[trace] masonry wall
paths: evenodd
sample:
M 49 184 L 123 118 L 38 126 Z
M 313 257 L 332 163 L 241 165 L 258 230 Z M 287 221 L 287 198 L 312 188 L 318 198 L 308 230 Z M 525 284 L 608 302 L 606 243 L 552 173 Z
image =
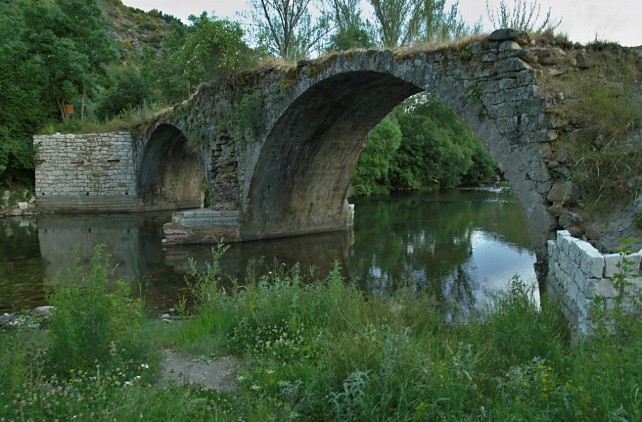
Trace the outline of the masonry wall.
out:
M 34 136 L 34 143 L 37 153 L 35 173 L 36 202 L 39 208 L 51 211 L 126 211 L 135 209 L 138 201 L 137 182 L 137 169 L 135 164 L 132 138 L 129 132 L 114 132 L 108 133 L 74 134 L 56 134 L 49 136 L 40 135 Z
M 572 237 L 568 231 L 557 231 L 557 239 L 548 241 L 548 250 L 549 266 L 547 286 L 562 303 L 562 308 L 566 317 L 579 335 L 592 334 L 591 319 L 594 301 L 596 296 L 602 297 L 605 301 L 607 308 L 612 309 L 615 303 L 614 299 L 619 293 L 614 286 L 615 274 L 621 273 L 617 263 L 622 262 L 623 256 L 619 254 L 603 254 L 586 241 Z M 626 278 L 633 284 L 629 287 L 630 293 L 639 295 L 642 290 L 642 275 L 640 268 L 642 250 L 626 257 L 633 262 L 632 271 Z

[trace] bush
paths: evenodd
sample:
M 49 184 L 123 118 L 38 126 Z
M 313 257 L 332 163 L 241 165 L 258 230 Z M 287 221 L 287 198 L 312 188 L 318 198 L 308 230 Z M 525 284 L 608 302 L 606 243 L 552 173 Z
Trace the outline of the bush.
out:
M 119 368 L 125 371 L 128 366 L 135 367 L 150 359 L 150 343 L 139 336 L 144 315 L 141 301 L 131 299 L 129 287 L 122 281 L 116 281 L 114 291 L 109 290 L 109 278 L 107 270 L 107 260 L 103 255 L 103 246 L 98 246 L 93 257 L 89 274 L 83 274 L 75 267 L 58 277 L 59 287 L 54 290 L 49 299 L 54 308 L 49 329 L 50 344 L 47 353 L 46 372 L 65 378 L 78 371 L 93 371 L 98 364 L 104 368 Z

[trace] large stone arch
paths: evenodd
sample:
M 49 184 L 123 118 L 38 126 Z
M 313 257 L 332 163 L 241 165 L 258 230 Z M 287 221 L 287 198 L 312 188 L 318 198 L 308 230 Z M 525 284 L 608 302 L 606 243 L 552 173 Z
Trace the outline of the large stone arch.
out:
M 350 226 L 352 215 L 346 199 L 349 182 L 363 147 L 363 142 L 369 130 L 373 127 L 400 102 L 409 96 L 421 91 L 418 87 L 388 74 L 369 71 L 354 71 L 331 76 L 313 85 L 293 101 L 287 110 L 272 128 L 265 140 L 252 175 L 244 217 L 243 237 L 247 238 L 268 237 L 338 230 Z
M 290 66 L 274 65 L 237 75 L 230 80 L 203 86 L 192 98 L 168 111 L 155 122 L 172 122 L 203 147 L 203 158 L 212 199 L 211 207 L 198 213 L 176 214 L 165 230 L 167 243 L 214 242 L 224 236 L 228 242 L 346 229 L 352 222 L 352 211 L 345 198 L 350 177 L 358 158 L 366 133 L 397 104 L 414 93 L 425 91 L 441 100 L 466 122 L 482 141 L 508 180 L 522 208 L 535 251 L 540 261 L 546 258 L 546 242 L 562 224 L 549 208 L 560 203 L 550 192 L 564 191 L 563 179 L 550 172 L 558 154 L 557 136 L 573 129 L 558 110 L 561 98 L 550 83 L 561 72 L 554 63 L 580 67 L 585 50 L 577 50 L 567 55 L 562 49 L 540 41 L 530 40 L 526 34 L 510 30 L 500 30 L 486 37 L 454 45 L 412 50 L 369 50 L 340 53 Z
M 434 95 L 446 104 L 467 123 L 483 142 L 509 181 L 523 210 L 537 256 L 541 258 L 546 255 L 546 243 L 556 222 L 548 212 L 545 197 L 551 186 L 549 174 L 542 157 L 550 150 L 549 142 L 554 134 L 549 128 L 545 99 L 541 97 L 535 70 L 518 57 L 523 51 L 517 42 L 506 40 L 497 43 L 484 60 L 463 61 L 452 48 L 400 56 L 390 51 L 373 51 L 339 55 L 319 71 L 315 63 L 299 63 L 300 78 L 285 99 L 267 104 L 267 129 L 254 154 L 250 154 L 245 170 L 242 209 L 241 238 L 249 239 L 345 229 L 351 222 L 351 210 L 345 199 L 350 177 L 358 159 L 366 133 L 395 106 L 409 96 L 421 91 Z M 468 48 L 482 49 L 481 42 Z
M 203 202 L 204 182 L 205 174 L 201 159 L 198 154 L 190 149 L 186 138 L 180 130 L 171 124 L 160 124 L 154 129 L 144 147 L 138 177 L 138 190 L 142 208 L 150 210 L 200 208 Z

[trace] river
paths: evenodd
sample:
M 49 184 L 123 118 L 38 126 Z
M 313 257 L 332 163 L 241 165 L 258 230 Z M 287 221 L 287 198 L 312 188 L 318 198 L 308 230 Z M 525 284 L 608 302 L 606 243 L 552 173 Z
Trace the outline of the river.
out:
M 300 263 L 301 272 L 313 272 L 322 278 L 337 260 L 348 279 L 354 280 L 367 294 L 386 295 L 401 285 L 428 292 L 443 302 L 455 303 L 467 310 L 484 303 L 495 292 L 505 289 L 515 274 L 530 285 L 537 286 L 533 266 L 535 258 L 522 214 L 513 196 L 507 189 L 453 190 L 435 193 L 404 193 L 381 197 L 355 198 L 355 222 L 353 231 L 233 244 L 221 260 L 223 273 L 237 277 L 242 283 L 246 267 L 251 264 L 262 271 L 268 271 L 275 265 Z M 110 273 L 129 282 L 136 295 L 141 291 L 150 312 L 162 312 L 188 293 L 184 277 L 189 273 L 189 258 L 193 258 L 200 267 L 211 257 L 211 245 L 162 246 L 161 241 L 161 225 L 170 219 L 171 213 L 133 214 L 41 215 L 33 219 L 9 219 L 0 221 L 0 313 L 22 310 L 46 304 L 46 289 L 55 283 L 56 275 L 77 260 L 81 268 L 87 268 L 95 246 L 101 242 L 110 256 Z

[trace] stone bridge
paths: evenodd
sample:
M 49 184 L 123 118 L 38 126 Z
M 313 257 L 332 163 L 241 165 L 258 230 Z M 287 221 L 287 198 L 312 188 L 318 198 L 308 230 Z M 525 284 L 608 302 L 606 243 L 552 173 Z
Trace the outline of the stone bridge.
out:
M 353 209 L 346 198 L 350 180 L 369 130 L 403 100 L 424 90 L 440 99 L 471 127 L 487 148 L 511 186 L 523 210 L 538 259 L 546 256 L 546 244 L 557 228 L 568 228 L 551 209 L 563 209 L 577 199 L 577 187 L 553 169 L 564 164 L 558 157 L 555 142 L 560 132 L 570 130 L 556 103 L 564 98 L 554 87 L 555 78 L 569 68 L 586 69 L 587 51 L 579 46 L 555 46 L 511 30 L 499 30 L 489 36 L 439 48 L 388 51 L 370 50 L 345 52 L 310 61 L 300 61 L 294 66 L 272 65 L 238 76 L 221 83 L 202 86 L 190 99 L 132 130 L 131 181 L 121 182 L 130 200 L 114 210 L 172 209 L 201 206 L 203 191 L 209 195 L 206 208 L 177 212 L 165 228 L 166 243 L 184 243 L 249 240 L 347 229 L 353 222 Z M 36 182 L 39 204 L 46 208 L 54 199 Z

